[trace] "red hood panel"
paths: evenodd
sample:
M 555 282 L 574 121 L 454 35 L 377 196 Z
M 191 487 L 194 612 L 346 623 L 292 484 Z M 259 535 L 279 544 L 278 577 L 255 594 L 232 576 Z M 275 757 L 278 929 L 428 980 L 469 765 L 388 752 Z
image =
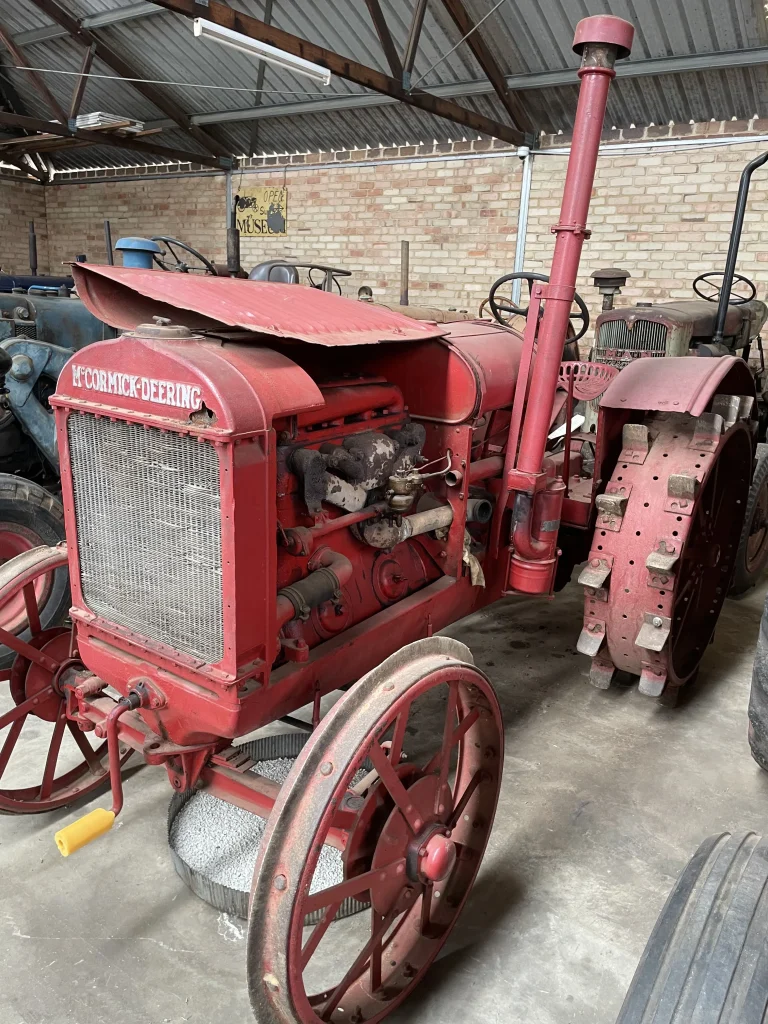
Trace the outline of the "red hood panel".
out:
M 380 306 L 357 301 L 303 286 L 100 265 L 72 264 L 75 284 L 82 301 L 97 318 L 118 329 L 134 329 L 138 324 L 151 322 L 153 316 L 165 316 L 196 331 L 213 331 L 225 328 L 238 328 L 273 337 L 293 339 L 326 346 L 360 345 L 399 341 L 414 341 L 442 337 L 446 332 L 444 326 L 414 320 Z

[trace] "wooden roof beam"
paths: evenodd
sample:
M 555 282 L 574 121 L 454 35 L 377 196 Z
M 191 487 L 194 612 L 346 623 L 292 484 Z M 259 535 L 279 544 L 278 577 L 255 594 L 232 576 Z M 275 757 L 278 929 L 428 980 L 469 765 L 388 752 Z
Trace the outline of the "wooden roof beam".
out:
M 75 139 L 97 146 L 110 146 L 163 157 L 169 162 L 189 162 L 219 169 L 230 169 L 231 161 L 227 158 L 202 155 L 164 146 L 129 136 L 119 136 L 102 131 L 73 130 L 64 125 L 35 118 L 7 113 L 0 111 L 0 125 L 25 128 L 29 131 Z M 30 142 L 33 147 L 35 141 L 33 137 Z
M 533 126 L 524 107 L 516 95 L 508 90 L 504 74 L 466 9 L 462 0 L 442 0 L 444 6 L 461 33 L 462 37 L 467 36 L 466 42 L 486 75 L 498 97 L 515 125 L 523 131 L 532 132 Z
M 69 117 L 70 120 L 75 120 L 79 112 L 87 82 L 87 77 L 90 71 L 98 47 L 93 43 L 86 49 L 81 66 L 80 74 L 75 86 L 70 104 Z
M 126 61 L 120 54 L 93 32 L 86 28 L 54 0 L 30 0 L 34 5 L 68 32 L 71 37 L 78 40 L 87 47 L 95 44 L 97 57 L 123 78 L 140 78 L 135 68 Z M 193 124 L 189 116 L 172 98 L 168 96 L 157 86 L 135 81 L 127 83 L 147 98 L 180 128 L 193 138 L 211 154 L 219 156 L 230 156 L 229 152 L 225 144 L 217 139 L 210 133 Z
M 39 94 L 52 116 L 65 123 L 67 116 L 40 76 L 35 71 L 26 71 L 25 73 L 35 89 Z M 23 52 L 14 42 L 9 31 L 0 23 L 0 42 L 8 51 L 18 67 L 28 67 L 30 63 Z
M 152 0 L 157 5 L 190 18 L 203 18 L 328 68 L 334 75 L 376 92 L 386 95 L 432 114 L 460 124 L 480 133 L 498 138 L 513 145 L 529 144 L 531 140 L 519 129 L 503 124 L 453 102 L 420 90 L 406 91 L 398 80 L 327 49 L 240 12 L 217 0 L 199 3 L 194 0 Z M 37 4 L 49 3 L 53 0 L 32 0 Z
M 381 9 L 379 0 L 366 0 L 366 4 L 390 69 L 394 78 L 400 80 L 402 79 L 403 69 L 395 44 Z

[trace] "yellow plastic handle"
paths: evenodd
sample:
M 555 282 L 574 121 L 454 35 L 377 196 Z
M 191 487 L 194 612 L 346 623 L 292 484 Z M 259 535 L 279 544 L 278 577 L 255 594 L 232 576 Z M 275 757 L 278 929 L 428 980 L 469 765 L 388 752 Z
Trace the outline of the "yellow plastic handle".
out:
M 55 833 L 55 842 L 62 856 L 67 857 L 111 829 L 115 818 L 114 812 L 102 808 L 98 808 Z

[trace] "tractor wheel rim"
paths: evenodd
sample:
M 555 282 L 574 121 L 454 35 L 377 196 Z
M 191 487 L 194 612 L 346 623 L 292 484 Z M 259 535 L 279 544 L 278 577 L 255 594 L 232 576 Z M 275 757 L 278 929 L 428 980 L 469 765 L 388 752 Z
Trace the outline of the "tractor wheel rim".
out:
M 280 1005 L 290 1004 L 291 1013 L 278 1011 L 273 1020 L 304 1024 L 334 1021 L 370 1024 L 381 1020 L 407 997 L 442 947 L 458 917 L 474 881 L 492 825 L 500 782 L 503 735 L 498 705 L 487 679 L 471 665 L 456 665 L 432 671 L 402 695 L 370 727 L 353 756 L 340 767 L 338 781 L 325 800 L 318 826 L 305 833 L 309 849 L 293 875 L 293 860 L 304 856 L 304 843 L 287 843 L 280 855 L 287 874 L 275 876 L 274 888 L 286 885 L 286 898 L 292 901 L 282 937 L 285 978 L 279 981 L 252 962 L 253 929 L 249 938 L 249 964 L 252 999 L 255 985 L 265 984 L 270 1000 L 277 987 L 281 992 Z M 360 853 L 367 845 L 358 833 L 355 859 L 345 861 L 345 881 L 316 893 L 311 888 L 322 844 L 340 821 L 338 813 L 357 771 L 370 763 L 379 774 L 346 833 L 351 837 L 373 799 L 390 812 L 369 816 L 368 858 Z M 443 687 L 447 700 L 441 740 L 403 775 L 400 754 L 413 701 Z M 342 944 L 332 922 L 341 900 L 351 897 L 372 903 L 368 914 L 345 920 L 360 923 L 354 942 Z M 320 985 L 311 961 L 324 940 L 340 947 L 333 978 Z M 273 949 L 274 924 L 281 916 L 265 908 L 271 934 L 259 941 L 263 949 Z M 311 931 L 303 926 L 307 915 L 318 910 L 325 912 Z M 300 813 L 292 815 L 296 836 L 303 831 Z M 299 770 L 291 783 L 298 789 L 303 771 Z M 255 900 L 260 871 L 258 863 L 253 887 Z M 332 758 L 334 744 L 322 744 Z
M 0 522 L 0 565 L 22 553 L 44 544 L 44 540 L 32 530 L 15 522 Z M 0 627 L 14 634 L 20 633 L 29 626 L 23 593 L 20 593 L 0 608 Z M 53 586 L 53 573 L 48 573 L 35 580 L 34 586 L 38 607 L 43 608 L 46 604 Z
M 726 437 L 711 466 L 695 503 L 691 525 L 682 550 L 675 591 L 670 638 L 670 668 L 673 679 L 681 682 L 690 677 L 698 665 L 711 639 L 731 581 L 738 544 L 738 537 L 732 525 L 738 522 L 745 499 L 740 481 L 749 479 L 750 450 L 746 431 L 737 427 Z
M 103 784 L 108 775 L 106 741 L 94 748 L 87 733 L 66 716 L 66 698 L 57 683 L 60 667 L 71 658 L 71 630 L 63 627 L 41 629 L 40 609 L 33 600 L 40 590 L 39 581 L 51 573 L 43 569 L 26 583 L 20 594 L 29 623 L 30 636 L 24 641 L 15 637 L 9 639 L 10 647 L 17 645 L 19 651 L 10 670 L 0 674 L 0 812 L 23 814 L 44 812 L 60 808 L 89 793 Z M 0 606 L 0 621 L 3 621 L 4 606 Z M 128 751 L 123 754 L 124 761 L 131 755 Z

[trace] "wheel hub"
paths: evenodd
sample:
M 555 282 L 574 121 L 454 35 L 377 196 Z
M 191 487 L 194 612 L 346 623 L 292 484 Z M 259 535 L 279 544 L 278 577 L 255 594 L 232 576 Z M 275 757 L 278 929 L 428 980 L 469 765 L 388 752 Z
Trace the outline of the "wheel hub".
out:
M 406 877 L 418 887 L 438 877 L 445 878 L 456 862 L 456 850 L 448 835 L 445 823 L 452 806 L 450 788 L 445 783 L 437 800 L 440 784 L 439 775 L 430 774 L 416 779 L 407 789 L 410 801 L 424 824 L 415 838 L 398 807 L 393 809 L 378 838 L 371 865 L 373 870 L 382 869 L 403 857 L 406 862 Z M 388 913 L 402 890 L 402 880 L 393 876 L 391 885 L 381 886 L 373 893 L 372 904 L 375 910 L 382 915 Z
M 416 841 L 417 873 L 416 880 L 427 882 L 441 881 L 449 875 L 455 865 L 457 857 L 456 845 L 450 840 L 451 833 L 446 829 L 441 828 L 431 835 L 428 839 L 420 838 Z
M 45 668 L 19 655 L 15 660 L 11 673 L 10 687 L 12 696 L 17 704 L 53 688 L 53 692 L 47 693 L 34 708 L 33 713 L 36 717 L 49 722 L 56 722 L 62 697 L 54 680 L 54 675 Z M 59 665 L 69 657 L 70 631 L 62 627 L 57 627 L 43 632 L 29 641 L 31 646 L 42 651 Z

